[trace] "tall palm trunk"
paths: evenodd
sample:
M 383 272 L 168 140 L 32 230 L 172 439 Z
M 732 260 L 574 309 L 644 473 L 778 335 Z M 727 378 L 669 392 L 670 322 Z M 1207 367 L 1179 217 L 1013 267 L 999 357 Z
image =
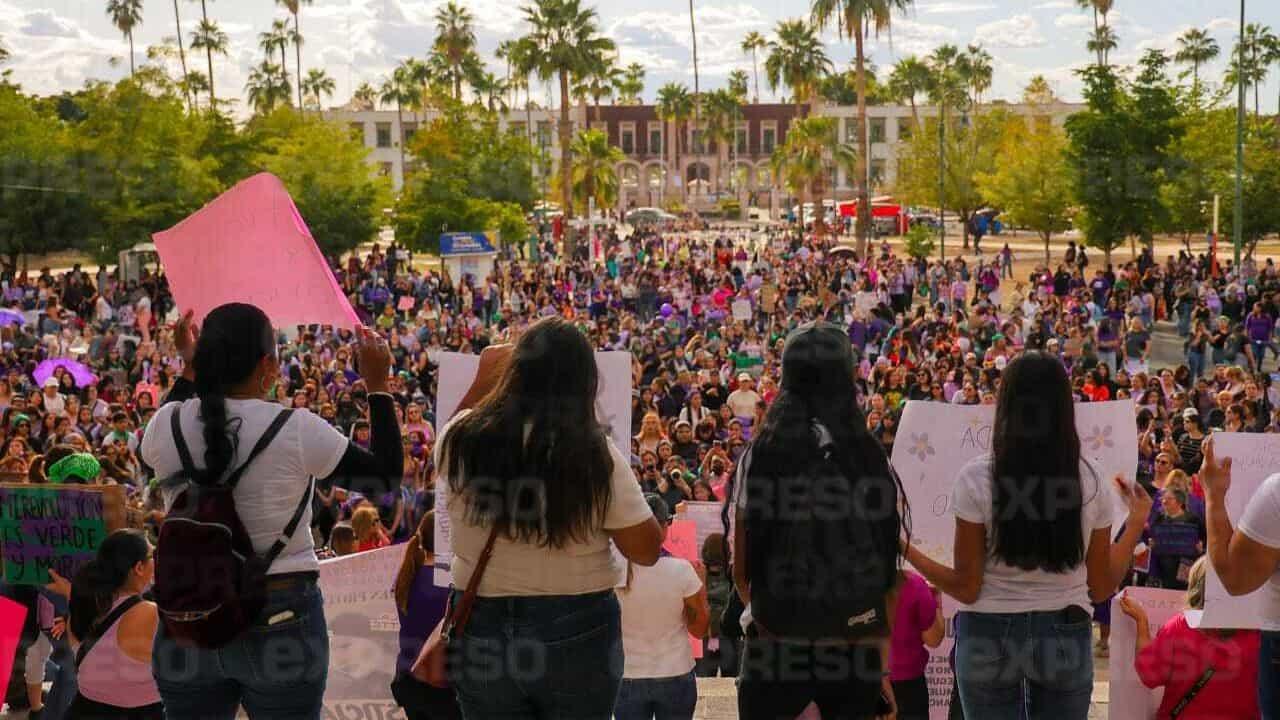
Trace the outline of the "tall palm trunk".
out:
M 281 58 L 281 78 L 284 83 L 288 83 L 287 65 L 286 44 L 282 43 L 279 47 Z M 290 103 L 291 101 L 286 92 L 285 99 L 286 105 Z M 297 78 L 299 87 L 301 84 L 301 78 Z
M 295 33 L 296 37 L 295 46 L 296 73 L 298 105 L 300 112 L 304 106 L 302 91 L 302 70 L 300 54 L 300 49 L 302 37 L 300 32 L 299 21 L 299 13 L 295 12 L 293 15 L 295 26 Z M 317 94 L 318 107 L 319 105 L 319 94 Z
M 866 258 L 870 220 L 869 195 L 867 185 L 867 176 L 869 145 L 866 129 L 866 79 L 863 28 L 864 19 L 858 18 L 855 39 L 856 69 L 858 151 L 857 160 L 855 164 L 857 204 L 856 250 L 859 258 Z
M 569 78 L 566 70 L 560 70 L 559 75 L 559 81 L 561 97 L 560 120 L 558 130 L 560 146 L 561 163 L 560 174 L 563 209 L 565 220 L 572 219 L 573 215 L 573 208 L 571 180 L 571 170 L 572 152 L 570 146 L 570 134 L 571 125 L 569 116 L 570 110 Z
M 395 140 L 399 150 L 402 184 L 404 188 L 406 172 L 404 144 L 404 138 L 402 108 L 402 102 L 397 98 L 397 130 L 399 137 Z
M 462 99 L 461 94 L 461 69 L 460 66 L 456 68 L 453 80 L 454 90 L 454 97 L 455 101 L 461 102 Z
M 135 75 L 134 50 L 134 42 L 132 28 L 126 34 L 129 42 L 130 52 L 129 63 L 130 61 L 130 74 L 132 78 Z
M 212 57 L 212 47 L 206 47 L 210 105 L 209 110 L 216 113 L 216 106 L 214 76 Z M 206 0 L 201 0 L 202 19 L 207 23 L 208 19 L 206 3 Z
M 759 103 L 758 65 L 756 48 L 752 47 L 754 89 L 754 98 L 753 102 L 757 104 Z
M 188 106 L 189 112 L 193 112 L 192 98 L 188 82 L 188 72 L 182 35 L 182 28 L 179 10 L 178 0 L 174 0 L 173 4 L 175 16 L 175 21 L 177 32 L 177 42 L 182 70 L 183 90 Z
M 918 130 L 920 127 L 920 120 L 914 94 L 909 97 L 909 99 L 913 120 L 913 126 Z

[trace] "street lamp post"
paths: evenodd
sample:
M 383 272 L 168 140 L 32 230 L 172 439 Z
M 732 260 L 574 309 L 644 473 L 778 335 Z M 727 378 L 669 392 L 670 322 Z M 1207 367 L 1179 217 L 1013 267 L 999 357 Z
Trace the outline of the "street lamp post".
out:
M 1245 12 L 1246 0 L 1240 0 L 1240 39 L 1238 51 L 1237 68 L 1238 103 L 1237 109 L 1235 186 L 1235 218 L 1233 226 L 1234 262 L 1238 273 L 1241 260 L 1241 252 L 1243 237 L 1243 224 L 1244 206 L 1243 193 L 1245 105 L 1246 99 L 1244 78 L 1245 60 L 1244 38 L 1246 13 Z

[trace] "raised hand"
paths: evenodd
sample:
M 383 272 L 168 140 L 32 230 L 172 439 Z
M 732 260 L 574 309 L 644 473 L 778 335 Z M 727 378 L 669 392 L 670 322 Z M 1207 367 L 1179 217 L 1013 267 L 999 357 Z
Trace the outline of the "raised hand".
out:
M 1211 494 L 1217 499 L 1223 499 L 1230 486 L 1232 458 L 1224 457 L 1221 461 L 1217 460 L 1211 435 L 1202 442 L 1202 464 L 1199 475 L 1200 480 L 1204 484 L 1207 494 Z

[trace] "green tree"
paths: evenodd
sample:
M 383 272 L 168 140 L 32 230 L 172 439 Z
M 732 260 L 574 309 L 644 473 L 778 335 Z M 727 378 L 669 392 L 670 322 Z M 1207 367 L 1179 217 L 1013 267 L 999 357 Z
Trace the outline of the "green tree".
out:
M 1114 5 L 1114 0 L 1076 0 L 1076 4 L 1080 9 L 1092 10 L 1094 28 L 1093 35 L 1098 36 L 1101 29 L 1107 25 L 1107 18 Z M 1097 64 L 1102 65 L 1107 64 L 1105 54 L 1098 48 L 1090 47 L 1091 51 L 1097 53 Z
M 1165 178 L 1159 189 L 1165 221 L 1163 231 L 1180 237 L 1189 253 L 1192 236 L 1207 232 L 1212 224 L 1210 214 L 1214 194 L 1220 190 L 1233 191 L 1228 185 L 1234 169 L 1236 111 L 1233 107 L 1198 111 L 1182 116 L 1179 120 L 1184 130 L 1173 142 L 1169 151 L 1180 171 Z
M 11 55 L 10 51 L 0 42 L 0 63 L 6 62 L 10 59 Z
M 633 62 L 623 68 L 621 76 L 614 88 L 617 94 L 617 103 L 622 104 L 639 104 L 641 95 L 644 89 L 644 81 L 646 73 L 644 66 Z
M 290 41 L 289 28 L 287 20 L 277 19 L 272 22 L 271 30 L 259 34 L 259 46 L 266 56 L 266 59 L 269 63 L 274 52 L 279 51 L 280 61 L 278 67 L 278 74 L 285 85 L 289 84 L 287 69 L 286 51 Z M 285 102 L 290 102 L 286 93 Z
M 1217 58 L 1221 52 L 1218 42 L 1205 30 L 1198 28 L 1190 28 L 1177 39 L 1178 49 L 1174 57 L 1175 61 L 1182 64 L 1188 64 L 1192 65 L 1193 83 L 1193 94 L 1199 96 L 1199 67 Z
M 1035 123 L 1031 130 L 1022 122 L 1011 122 L 1006 127 L 998 154 L 1000 159 L 993 171 L 979 174 L 978 188 L 991 204 L 1001 209 L 1009 224 L 1029 228 L 1043 239 L 1046 265 L 1051 263 L 1050 241 L 1053 234 L 1068 229 L 1071 204 L 1071 187 L 1066 155 L 1067 142 L 1065 132 L 1049 123 Z
M 343 126 L 281 108 L 260 122 L 264 127 L 258 130 L 266 136 L 254 164 L 283 181 L 322 252 L 329 256 L 341 254 L 375 238 L 382 223 L 384 209 L 391 206 L 391 189 L 389 178 L 372 176 L 368 168 L 369 150 L 353 139 Z
M 1078 203 L 1077 226 L 1084 234 L 1087 245 L 1104 251 L 1107 265 L 1111 263 L 1111 251 L 1123 243 L 1130 225 L 1129 213 L 1132 200 L 1129 194 L 1129 175 L 1131 146 L 1126 136 L 1130 122 L 1125 106 L 1128 101 L 1121 80 L 1109 65 L 1097 64 L 1079 71 L 1084 81 L 1084 94 L 1088 109 L 1076 113 L 1067 119 L 1066 128 L 1069 141 L 1067 155 L 1074 196 Z
M 1153 49 L 1144 53 L 1139 62 L 1136 75 L 1129 89 L 1129 103 L 1126 107 L 1129 127 L 1126 137 L 1132 147 L 1129 177 L 1129 193 L 1132 198 L 1130 231 L 1154 250 L 1154 233 L 1169 224 L 1165 214 L 1166 206 L 1161 202 L 1159 188 L 1179 169 L 1170 154 L 1173 145 L 1186 129 L 1180 121 L 1182 111 L 1178 104 L 1176 93 L 1166 74 L 1169 58 L 1160 51 Z
M 1030 105 L 1046 105 L 1058 102 L 1058 98 L 1052 87 L 1043 75 L 1034 75 L 1023 90 L 1022 103 Z
M 765 61 L 766 79 L 771 91 L 776 91 L 779 86 L 785 86 L 790 89 L 797 116 L 802 115 L 803 107 L 813 101 L 822 77 L 831 71 L 832 66 L 816 28 L 801 18 L 779 21 L 775 30 L 776 38 L 768 44 L 769 53 Z
M 989 52 L 977 45 L 969 45 L 959 59 L 958 70 L 966 86 L 972 94 L 971 105 L 977 110 L 981 105 L 981 100 L 983 93 L 990 88 L 993 80 L 993 59 Z
M 909 55 L 895 64 L 889 78 L 887 88 L 890 95 L 895 101 L 908 103 L 911 107 L 913 123 L 916 128 L 920 128 L 920 119 L 915 98 L 927 92 L 932 81 L 931 69 L 928 64 L 914 55 Z
M 740 69 L 735 69 L 728 74 L 727 79 L 727 91 L 736 98 L 739 104 L 745 103 L 748 93 L 748 88 L 749 78 L 745 71 Z
M 129 62 L 131 75 L 135 73 L 134 56 L 134 46 L 133 33 L 136 27 L 142 24 L 142 0 L 108 0 L 106 11 L 112 23 L 127 39 L 129 46 Z
M 176 31 L 176 41 L 182 73 L 181 74 L 183 93 L 188 105 L 188 109 L 193 109 L 192 95 L 188 80 L 190 74 L 187 66 L 183 38 L 182 24 L 178 0 L 173 0 L 173 6 Z
M 754 88 L 753 103 L 759 103 L 758 60 L 758 52 L 764 50 L 768 47 L 768 42 L 765 37 L 756 31 L 751 31 L 744 38 L 741 44 L 741 49 L 743 53 L 749 53 L 752 59 L 754 82 Z
M 611 55 L 603 55 L 595 60 L 587 70 L 576 79 L 573 91 L 573 95 L 585 98 L 590 98 L 594 106 L 594 122 L 600 122 L 600 110 L 601 100 L 612 96 L 617 83 L 623 79 L 622 70 L 617 67 L 615 58 Z
M 303 94 L 311 98 L 318 112 L 323 116 L 323 104 L 322 97 L 332 97 L 336 88 L 335 80 L 329 76 L 325 70 L 318 68 L 311 68 L 300 84 Z
M 1225 78 L 1225 84 L 1233 89 L 1243 83 L 1246 95 L 1253 88 L 1255 106 L 1255 115 L 1260 115 L 1260 88 L 1267 78 L 1271 61 L 1270 55 L 1276 42 L 1276 37 L 1268 26 L 1255 23 L 1250 23 L 1245 26 L 1243 36 L 1238 38 Z
M 490 112 L 504 111 L 508 108 L 504 98 L 508 88 L 507 83 L 501 78 L 490 72 L 482 72 L 471 81 L 476 98 L 476 102 Z
M 1242 223 L 1243 256 L 1250 259 L 1254 256 L 1259 241 L 1280 231 L 1280 203 L 1275 202 L 1280 193 L 1280 136 L 1273 121 L 1267 118 L 1254 118 L 1249 122 L 1245 150 L 1245 171 L 1243 177 L 1243 190 L 1245 211 Z M 1220 174 L 1215 179 L 1218 192 L 1226 197 L 1234 190 L 1233 169 L 1231 173 Z M 1232 237 L 1237 220 L 1234 213 L 1227 213 L 1224 232 L 1224 237 Z
M 675 172 L 680 179 L 682 191 L 687 191 L 687 184 L 684 180 L 679 160 L 683 125 L 692 116 L 694 100 L 685 86 L 678 83 L 668 83 L 658 89 L 655 110 L 657 116 L 666 123 L 671 123 L 673 136 L 669 140 L 670 151 Z M 687 198 L 687 192 L 683 197 Z
M 295 77 L 300 79 L 304 77 L 302 68 L 300 51 L 303 43 L 300 28 L 300 15 L 301 5 L 310 4 L 315 0 L 276 0 L 276 4 L 283 5 L 292 16 L 294 21 L 294 26 L 289 36 L 294 46 L 295 52 Z M 297 99 L 299 108 L 303 108 L 303 97 L 305 93 L 301 82 L 299 82 Z
M 832 176 L 833 163 L 848 170 L 855 165 L 855 151 L 852 145 L 839 142 L 837 121 L 832 117 L 815 117 L 797 119 L 791 124 L 783 144 L 776 149 L 771 158 L 771 170 L 799 199 L 801 206 L 808 198 L 814 202 L 815 227 L 821 232 L 825 225 L 824 213 L 820 210 L 825 181 Z M 797 221 L 803 221 L 802 212 L 797 214 Z
M 1118 47 L 1119 41 L 1118 34 L 1109 25 L 1101 25 L 1091 34 L 1086 44 L 1088 50 L 1098 55 L 1100 64 L 1105 65 L 1109 62 L 1109 52 Z
M 462 101 L 462 81 L 476 76 L 481 67 L 476 51 L 476 39 L 473 16 L 469 9 L 459 5 L 453 0 L 449 0 L 437 9 L 435 16 L 437 37 L 434 43 L 433 52 L 441 61 L 442 77 L 452 86 L 453 100 Z
M 904 12 L 913 6 L 913 0 L 811 0 L 811 16 L 816 26 L 823 28 L 834 23 L 845 38 L 853 41 L 855 52 L 855 69 L 857 80 L 857 132 L 858 138 L 856 178 L 858 208 L 857 229 L 857 250 L 859 257 L 866 257 L 868 232 L 871 226 L 871 214 L 867 174 L 867 163 L 870 155 L 867 128 L 867 84 L 865 39 L 874 31 L 876 36 L 891 29 L 893 11 Z
M 203 50 L 206 55 L 208 66 L 208 78 L 209 106 L 211 111 L 216 111 L 217 105 L 215 94 L 213 67 L 213 58 L 215 54 L 223 56 L 228 55 L 229 37 L 214 21 L 210 21 L 206 15 L 191 36 L 190 47 L 194 50 Z M 205 6 L 202 0 L 202 8 Z
M 579 133 L 574 141 L 572 175 L 575 199 L 586 206 L 590 199 L 594 199 L 596 208 L 601 211 L 616 205 L 619 187 L 616 165 L 626 159 L 620 149 L 609 144 L 607 135 L 601 130 L 586 130 Z
M 542 81 L 558 78 L 561 103 L 558 131 L 562 168 L 572 168 L 571 123 L 569 118 L 570 86 L 571 78 L 589 71 L 604 56 L 617 50 L 614 42 L 600 34 L 598 15 L 594 9 L 582 7 L 581 0 L 535 0 L 521 9 L 530 29 L 526 37 L 537 50 L 532 55 L 532 67 Z M 572 190 L 570 172 L 561 172 L 561 194 L 565 216 L 573 218 Z
M 278 104 L 289 104 L 291 89 L 281 67 L 265 59 L 261 64 L 251 69 L 245 88 L 249 102 L 257 114 L 269 114 Z
M 403 129 L 403 108 L 414 105 L 418 96 L 418 85 L 412 77 L 408 66 L 403 63 L 394 69 L 391 75 L 384 79 L 379 90 L 379 98 L 382 103 L 395 105 L 397 113 L 397 126 Z M 396 144 L 399 149 L 402 170 L 405 166 L 405 150 L 403 138 L 399 138 Z
M 739 97 L 727 89 L 718 89 L 708 94 L 705 101 L 706 113 L 706 123 L 705 130 L 708 140 L 716 144 L 717 161 L 715 165 L 714 191 L 719 193 L 721 186 L 721 166 L 728 157 L 728 151 L 735 141 L 737 124 L 741 109 Z
M 368 82 L 364 82 L 354 90 L 352 99 L 361 109 L 372 110 L 376 108 L 376 104 L 379 100 L 378 90 Z

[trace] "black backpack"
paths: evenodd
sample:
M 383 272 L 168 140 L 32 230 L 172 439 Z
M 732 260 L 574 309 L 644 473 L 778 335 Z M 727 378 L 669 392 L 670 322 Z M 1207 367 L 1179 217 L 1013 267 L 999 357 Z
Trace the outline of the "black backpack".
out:
M 783 477 L 750 476 L 746 489 L 749 494 L 747 537 L 751 578 L 751 614 L 762 636 L 803 641 L 856 641 L 888 634 L 886 602 L 897 568 L 885 568 L 885 556 L 876 539 L 885 518 L 867 478 L 861 488 L 844 480 L 846 474 L 834 458 L 835 448 L 828 441 L 803 470 Z M 893 502 L 897 496 L 886 485 L 881 491 L 890 493 L 879 500 Z
M 162 482 L 162 486 L 177 489 L 177 494 L 160 527 L 155 556 L 155 597 L 166 633 L 182 647 L 220 648 L 241 635 L 261 613 L 266 603 L 266 573 L 294 534 L 311 499 L 314 483 L 310 483 L 287 526 L 266 553 L 258 556 L 236 511 L 233 491 L 249 465 L 269 445 L 289 419 L 292 411 L 286 408 L 276 416 L 243 463 L 224 479 L 211 477 L 196 468 L 181 430 L 179 408 L 171 413 L 172 434 L 184 470 Z

